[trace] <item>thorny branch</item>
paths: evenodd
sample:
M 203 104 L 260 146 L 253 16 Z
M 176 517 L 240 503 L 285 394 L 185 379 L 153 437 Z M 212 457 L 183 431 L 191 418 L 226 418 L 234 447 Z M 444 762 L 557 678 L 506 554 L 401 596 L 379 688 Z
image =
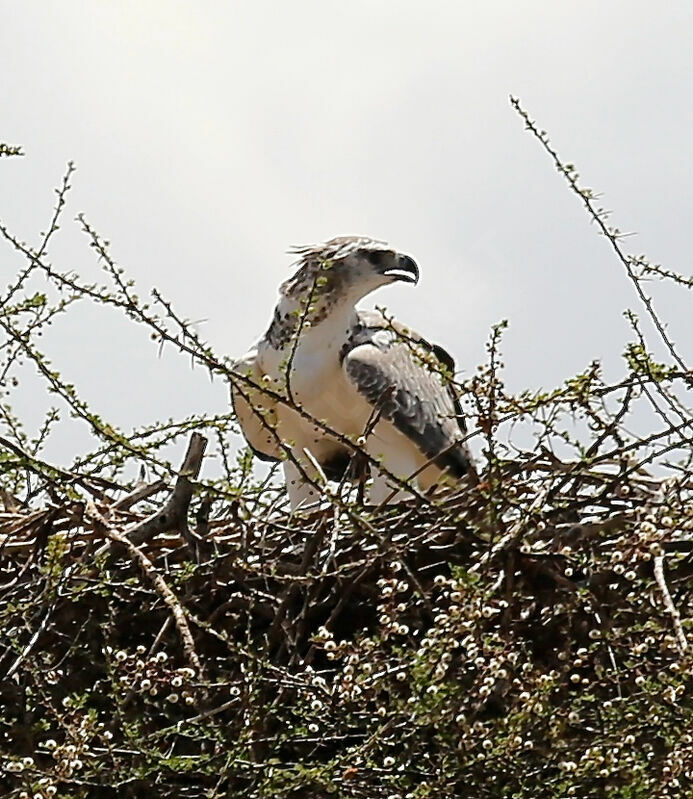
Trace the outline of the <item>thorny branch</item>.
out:
M 642 256 L 637 258 L 626 253 L 621 246 L 620 241 L 624 236 L 618 228 L 607 226 L 608 213 L 602 208 L 595 205 L 596 196 L 592 189 L 581 186 L 578 181 L 579 175 L 573 166 L 562 161 L 558 154 L 551 144 L 545 132 L 540 130 L 522 106 L 517 98 L 511 97 L 509 102 L 525 122 L 526 127 L 535 137 L 553 161 L 556 168 L 564 177 L 572 191 L 579 197 L 591 218 L 608 241 L 624 268 L 648 314 L 673 359 L 685 373 L 690 369 L 679 355 L 664 326 L 655 310 L 651 299 L 644 291 L 641 278 L 636 274 L 634 266 L 649 266 Z M 649 271 L 664 277 L 676 274 L 650 268 Z M 683 279 L 683 284 L 690 286 L 690 282 Z
M 604 212 L 515 99 L 513 104 L 612 245 L 665 345 L 667 363 L 656 360 L 635 316 L 628 314 L 635 337 L 625 348 L 623 375 L 609 383 L 596 361 L 554 390 L 510 392 L 504 384 L 500 324 L 492 330 L 487 361 L 467 380 L 437 368 L 469 409 L 469 442 L 482 450 L 480 487 L 433 497 L 419 495 L 405 480 L 385 475 L 413 500 L 377 508 L 365 506 L 346 483 L 335 489 L 302 464 L 259 410 L 256 415 L 276 445 L 325 501 L 309 513 L 291 514 L 272 473 L 258 476 L 250 451 L 232 452 L 233 413 L 158 421 L 127 433 L 100 417 L 50 361 L 36 341 L 81 298 L 116 310 L 145 329 L 158 348 L 169 347 L 250 396 L 255 392 L 285 405 L 375 468 L 363 446 L 314 419 L 285 391 L 240 374 L 157 289 L 145 303 L 103 239 L 82 214 L 77 219 L 106 276 L 103 286 L 51 265 L 48 253 L 66 206 L 73 166 L 69 164 L 45 233 L 33 249 L 0 224 L 0 235 L 26 262 L 1 303 L 0 487 L 4 504 L 0 517 L 0 667 L 9 677 L 0 688 L 0 790 L 32 793 L 39 778 L 78 794 L 102 786 L 190 796 L 322 796 L 334 791 L 358 799 L 406 795 L 450 797 L 468 794 L 536 799 L 538 785 L 563 797 L 570 781 L 584 797 L 615 795 L 636 785 L 644 797 L 687 790 L 693 778 L 693 747 L 688 742 L 693 688 L 686 634 L 692 615 L 693 460 L 689 398 L 691 374 L 641 284 L 647 275 L 669 280 L 687 292 L 692 281 L 624 251 Z M 14 385 L 29 366 L 61 403 L 30 433 L 12 408 Z M 51 464 L 42 452 L 66 410 L 99 437 L 94 449 L 74 457 L 70 468 Z M 164 458 L 191 436 L 183 466 L 178 471 Z M 201 472 L 202 456 L 221 467 L 216 477 Z M 407 346 L 418 352 L 415 338 L 398 329 Z
M 194 640 L 183 609 L 180 603 L 152 562 L 143 551 L 139 548 L 126 536 L 113 529 L 99 512 L 93 503 L 88 503 L 86 510 L 87 516 L 91 516 L 105 531 L 109 539 L 125 548 L 129 554 L 139 565 L 153 584 L 172 614 L 183 643 L 183 648 L 188 661 L 199 675 L 202 671 L 202 665 L 196 652 Z
M 663 600 L 666 608 L 671 617 L 673 626 L 675 630 L 678 644 L 682 654 L 686 652 L 688 647 L 687 640 L 681 624 L 680 614 L 675 605 L 668 589 L 664 573 L 664 555 L 657 555 L 654 559 L 653 565 L 655 578 L 662 595 Z

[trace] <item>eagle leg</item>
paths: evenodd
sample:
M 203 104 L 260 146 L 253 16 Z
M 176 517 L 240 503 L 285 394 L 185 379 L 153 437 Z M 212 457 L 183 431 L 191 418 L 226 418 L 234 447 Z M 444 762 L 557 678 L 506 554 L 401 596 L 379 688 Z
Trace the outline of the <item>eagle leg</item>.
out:
M 308 482 L 304 478 L 296 464 L 290 460 L 283 463 L 283 469 L 291 511 L 304 509 L 320 501 L 320 493 Z M 317 483 L 320 478 L 312 464 L 307 463 L 302 458 L 301 465 L 312 480 L 314 476 Z

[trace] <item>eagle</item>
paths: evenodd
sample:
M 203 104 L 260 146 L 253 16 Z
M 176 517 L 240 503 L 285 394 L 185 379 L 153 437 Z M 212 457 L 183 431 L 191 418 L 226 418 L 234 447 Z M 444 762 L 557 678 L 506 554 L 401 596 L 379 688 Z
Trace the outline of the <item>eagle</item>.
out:
M 317 245 L 293 248 L 298 259 L 294 274 L 281 284 L 271 323 L 263 336 L 232 366 L 231 396 L 237 420 L 250 448 L 263 460 L 282 461 L 291 509 L 302 508 L 319 500 L 318 487 L 326 481 L 350 480 L 354 473 L 355 451 L 368 461 L 371 479 L 367 500 L 374 504 L 398 501 L 412 494 L 406 488 L 425 493 L 439 485 L 456 485 L 462 480 L 477 482 L 459 399 L 452 381 L 455 370 L 454 360 L 444 349 L 379 311 L 358 309 L 355 304 L 376 289 L 397 282 L 417 284 L 420 273 L 416 261 L 379 240 L 356 236 L 341 236 Z

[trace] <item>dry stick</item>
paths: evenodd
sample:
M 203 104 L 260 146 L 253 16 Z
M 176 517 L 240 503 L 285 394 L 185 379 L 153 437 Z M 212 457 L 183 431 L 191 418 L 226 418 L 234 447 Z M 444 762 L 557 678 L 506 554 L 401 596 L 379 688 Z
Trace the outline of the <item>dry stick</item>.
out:
M 33 649 L 41 634 L 45 629 L 50 618 L 55 608 L 55 601 L 49 608 L 37 629 L 26 646 L 9 669 L 5 676 L 5 680 L 11 678 L 17 670 L 21 664 L 28 656 Z
M 127 511 L 136 504 L 169 487 L 168 481 L 164 479 L 160 479 L 150 484 L 146 483 L 139 484 L 129 493 L 115 502 L 110 506 L 110 510 Z
M 299 570 L 299 576 L 305 576 L 309 569 L 313 565 L 316 554 L 324 538 L 328 528 L 327 522 L 322 522 L 307 540 L 304 546 L 303 555 Z M 282 597 L 273 622 L 267 634 L 267 640 L 273 645 L 278 637 L 279 631 L 284 621 L 288 607 L 298 591 L 300 587 L 297 582 L 290 582 L 284 592 Z
M 23 509 L 23 505 L 20 500 L 3 487 L 0 487 L 0 499 L 6 512 L 13 513 L 18 513 Z
M 617 430 L 620 423 L 630 408 L 630 402 L 633 392 L 633 386 L 628 386 L 621 406 L 610 422 L 596 439 L 585 453 L 582 459 L 568 469 L 564 476 L 549 492 L 548 497 L 550 502 L 566 486 L 579 470 L 582 464 L 587 464 L 591 458 L 597 455 L 602 444 Z
M 87 515 L 94 519 L 110 539 L 124 547 L 133 559 L 152 582 L 157 592 L 171 612 L 182 641 L 184 652 L 188 661 L 199 675 L 202 671 L 202 666 L 195 649 L 194 640 L 183 609 L 179 601 L 147 555 L 123 534 L 113 529 L 90 500 L 86 508 Z
M 654 557 L 654 576 L 662 595 L 665 607 L 671 617 L 679 648 L 682 654 L 686 652 L 688 646 L 686 637 L 681 624 L 679 612 L 675 606 L 668 589 L 665 578 L 664 571 L 664 555 L 659 555 Z
M 187 524 L 187 512 L 193 492 L 192 480 L 196 479 L 199 474 L 205 449 L 207 444 L 207 439 L 197 432 L 193 432 L 189 441 L 188 448 L 173 491 L 163 508 L 125 532 L 126 537 L 135 544 L 140 544 L 150 539 L 158 533 L 180 530 L 187 537 L 191 535 Z
M 193 491 L 193 486 L 190 478 L 195 479 L 199 473 L 207 439 L 197 432 L 193 432 L 173 491 L 163 508 L 124 531 L 124 536 L 135 544 L 141 544 L 158 534 L 174 530 L 181 531 L 188 542 L 193 547 L 197 542 L 187 525 L 187 511 Z M 105 544 L 96 550 L 95 557 L 103 554 L 109 547 Z

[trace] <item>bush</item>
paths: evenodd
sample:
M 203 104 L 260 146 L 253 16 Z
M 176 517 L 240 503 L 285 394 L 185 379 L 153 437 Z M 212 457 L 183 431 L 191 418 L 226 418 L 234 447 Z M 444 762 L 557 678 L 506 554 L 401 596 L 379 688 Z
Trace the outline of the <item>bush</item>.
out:
M 42 449 L 61 416 L 52 410 L 35 438 L 27 435 L 8 402 L 3 405 L 0 465 L 5 511 L 0 517 L 0 660 L 0 787 L 10 796 L 119 797 L 527 797 L 615 797 L 690 796 L 693 780 L 690 625 L 693 510 L 689 409 L 684 402 L 692 377 L 642 286 L 653 275 L 690 290 L 692 281 L 623 252 L 619 233 L 522 109 L 512 102 L 614 248 L 669 354 L 666 363 L 654 359 L 635 314 L 619 382 L 605 383 L 598 362 L 554 391 L 513 395 L 502 385 L 501 322 L 490 334 L 487 363 L 459 388 L 484 449 L 480 485 L 381 508 L 368 507 L 347 487 L 322 487 L 323 503 L 311 513 L 290 514 L 280 486 L 254 472 L 249 451 L 233 457 L 226 448 L 233 416 L 183 418 L 125 433 L 95 414 L 38 350 L 35 339 L 79 298 L 117 308 L 155 337 L 229 381 L 240 380 L 158 292 L 144 304 L 87 220 L 79 220 L 110 279 L 110 286 L 88 284 L 49 265 L 45 256 L 61 215 L 73 168 L 66 173 L 50 228 L 35 251 L 0 226 L 0 232 L 26 260 L 2 305 L 4 383 L 9 386 L 23 359 L 33 365 L 62 403 L 98 437 L 98 446 L 66 468 L 43 460 Z M 213 441 L 222 473 L 213 479 L 199 479 L 202 457 Z M 650 407 L 654 432 L 638 436 L 629 432 L 631 420 Z M 175 470 L 164 457 L 190 440 L 183 465 Z M 130 477 L 138 464 L 146 464 L 155 479 L 145 482 Z M 48 282 L 45 292 L 29 288 L 39 275 Z M 531 450 L 516 444 L 532 435 Z

